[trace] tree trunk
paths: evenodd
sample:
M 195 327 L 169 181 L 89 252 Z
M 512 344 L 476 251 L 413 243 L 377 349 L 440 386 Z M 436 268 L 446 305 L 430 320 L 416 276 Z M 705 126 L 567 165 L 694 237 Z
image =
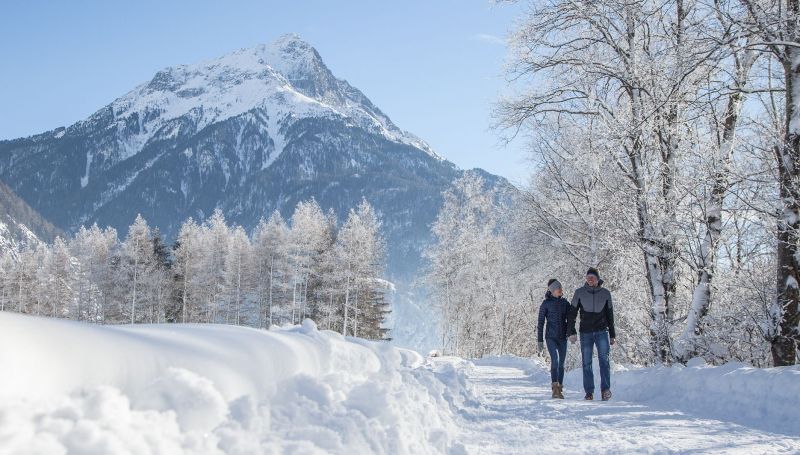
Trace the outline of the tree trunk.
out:
M 358 336 L 358 297 L 359 295 L 357 290 L 356 293 L 354 301 L 354 305 L 353 326 L 353 336 L 356 337 Z
M 18 273 L 18 292 L 17 311 L 22 314 L 24 311 L 23 299 L 22 298 L 24 286 L 23 287 L 24 275 L 24 263 L 21 263 L 19 272 Z
M 800 89 L 800 50 L 789 46 L 785 46 L 786 57 L 783 62 L 786 85 L 786 119 L 785 140 L 782 146 L 777 147 L 780 191 L 783 212 L 778 223 L 777 244 L 777 303 L 776 314 L 780 316 L 777 333 L 772 341 L 771 348 L 774 366 L 794 365 L 798 357 L 797 348 L 800 338 L 798 327 L 800 316 L 798 305 L 800 301 L 800 291 L 798 284 L 800 277 L 798 238 L 798 229 L 800 225 L 800 187 L 796 181 L 800 176 L 798 170 L 800 163 L 800 97 L 795 93 L 796 87 Z M 796 15 L 798 11 L 798 0 L 790 0 L 787 5 Z
M 677 347 L 676 360 L 685 362 L 698 354 L 697 339 L 703 334 L 703 319 L 707 314 L 712 302 L 711 288 L 717 261 L 717 251 L 722 232 L 722 215 L 724 199 L 730 188 L 730 171 L 736 139 L 736 132 L 741 111 L 745 96 L 743 90 L 746 86 L 750 71 L 755 61 L 756 55 L 755 50 L 747 50 L 737 55 L 734 85 L 734 92 L 729 96 L 723 120 L 722 138 L 719 146 L 717 159 L 712 162 L 715 170 L 711 188 L 706 202 L 705 235 L 701 243 L 697 261 L 697 284 L 693 292 L 692 302 L 687 315 L 687 322 Z
M 629 159 L 630 168 L 628 174 L 635 191 L 638 227 L 638 236 L 643 255 L 651 298 L 651 348 L 656 359 L 663 362 L 669 361 L 670 351 L 669 323 L 671 312 L 670 298 L 674 292 L 674 260 L 671 256 L 673 251 L 665 240 L 662 227 L 658 226 L 649 209 L 649 190 L 645 164 L 645 149 L 640 130 L 644 116 L 642 106 L 642 91 L 638 72 L 636 29 L 639 20 L 633 7 L 628 7 L 626 14 L 626 38 L 628 52 L 626 80 L 630 81 L 626 88 L 631 108 L 630 129 L 626 153 Z M 660 197 L 666 199 L 673 193 L 671 164 L 674 142 L 671 132 L 667 132 L 666 149 L 662 145 Z M 673 208 L 662 199 L 665 208 Z
M 240 251 L 240 255 L 237 268 L 237 278 L 236 301 L 236 326 L 240 325 L 241 303 L 241 264 L 242 260 Z
M 135 249 L 137 256 L 134 262 L 133 290 L 132 298 L 131 313 L 131 324 L 135 324 L 135 313 L 136 309 L 137 289 L 138 267 L 138 248 Z
M 302 300 L 300 315 L 300 323 L 306 318 L 307 308 L 308 286 L 309 278 L 310 280 L 309 274 L 307 274 L 304 279 L 302 286 L 303 291 L 301 296 Z
M 674 275 L 674 259 L 670 256 L 672 252 L 662 240 L 659 235 L 660 230 L 655 224 L 648 210 L 647 192 L 641 156 L 642 152 L 638 140 L 634 138 L 634 143 L 629 153 L 632 173 L 631 179 L 635 187 L 637 203 L 637 215 L 639 226 L 638 235 L 642 250 L 651 299 L 651 315 L 652 321 L 650 329 L 651 341 L 651 347 L 655 359 L 661 362 L 670 362 L 671 342 L 669 334 L 669 325 L 672 313 L 670 299 L 675 290 Z
M 293 285 L 293 299 L 292 303 L 291 324 L 295 324 L 296 309 L 297 291 L 297 280 L 296 273 L 294 278 Z
M 79 267 L 80 271 L 78 277 L 79 275 L 79 297 L 77 303 L 77 316 L 76 320 L 81 321 L 81 301 L 84 297 L 83 292 L 84 294 L 84 274 L 82 268 L 83 267 Z
M 274 268 L 274 254 L 271 257 L 270 269 L 269 290 L 268 302 L 269 316 L 269 323 L 267 326 L 267 328 L 271 327 L 273 322 L 273 290 Z
M 344 313 L 342 329 L 342 335 L 346 337 L 346 331 L 348 320 L 349 295 L 350 293 L 350 281 L 349 272 L 350 268 L 348 266 L 348 275 L 346 287 L 344 306 Z
M 188 276 L 188 261 L 184 265 L 183 287 L 182 292 L 182 322 L 185 323 L 187 322 L 187 290 L 189 277 Z

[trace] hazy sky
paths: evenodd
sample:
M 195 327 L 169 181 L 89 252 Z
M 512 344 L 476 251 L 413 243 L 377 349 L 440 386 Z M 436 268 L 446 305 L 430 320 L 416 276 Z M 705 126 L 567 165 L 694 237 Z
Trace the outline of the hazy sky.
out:
M 321 1 L 150 1 L 116 2 L 79 0 L 66 2 L 3 2 L 0 8 L 0 54 L 3 64 L 0 74 L 0 140 L 23 136 L 70 124 L 84 118 L 149 78 L 161 68 L 215 57 L 236 49 L 270 41 L 284 33 L 295 32 L 315 46 L 334 74 L 359 88 L 399 126 L 427 140 L 437 152 L 465 168 L 480 167 L 520 182 L 527 175 L 522 143 L 502 147 L 498 132 L 489 130 L 491 105 L 504 89 L 503 66 L 507 51 L 503 41 L 520 12 L 520 5 L 496 5 L 488 0 Z

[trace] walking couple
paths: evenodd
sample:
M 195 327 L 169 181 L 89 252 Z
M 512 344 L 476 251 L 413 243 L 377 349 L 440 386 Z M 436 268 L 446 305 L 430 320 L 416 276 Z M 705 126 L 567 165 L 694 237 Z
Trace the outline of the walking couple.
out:
M 590 267 L 585 276 L 585 284 L 574 292 L 571 303 L 564 298 L 562 286 L 558 280 L 552 278 L 548 283 L 548 290 L 539 309 L 537 331 L 537 351 L 542 355 L 545 341 L 551 360 L 552 397 L 563 399 L 563 385 L 564 369 L 568 340 L 574 344 L 577 340 L 575 325 L 577 317 L 580 316 L 580 344 L 582 359 L 585 400 L 593 400 L 595 388 L 593 370 L 593 352 L 596 345 L 598 356 L 601 380 L 601 397 L 604 402 L 611 398 L 610 383 L 610 366 L 609 362 L 610 346 L 615 344 L 615 332 L 611 292 L 602 287 L 603 283 L 597 269 Z

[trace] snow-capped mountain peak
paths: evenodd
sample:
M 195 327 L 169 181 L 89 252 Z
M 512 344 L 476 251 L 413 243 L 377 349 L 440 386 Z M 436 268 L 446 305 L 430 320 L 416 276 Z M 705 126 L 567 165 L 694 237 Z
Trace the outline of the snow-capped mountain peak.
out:
M 258 46 L 262 51 L 267 62 L 275 69 L 290 80 L 302 79 L 313 74 L 323 74 L 333 76 L 323 62 L 321 56 L 311 45 L 296 34 L 286 34 L 267 45 Z
M 378 133 L 390 140 L 413 146 L 438 159 L 442 159 L 424 141 L 400 129 L 359 91 L 343 80 L 337 79 L 329 70 L 316 50 L 297 35 L 283 35 L 272 43 L 238 50 L 214 59 L 194 64 L 175 66 L 158 71 L 153 78 L 112 103 L 111 108 L 116 122 L 121 125 L 136 124 L 134 135 L 119 138 L 126 144 L 120 159 L 126 159 L 142 149 L 159 131 L 163 134 L 177 134 L 179 131 L 161 131 L 172 120 L 185 116 L 194 119 L 198 131 L 207 126 L 255 109 L 261 109 L 271 121 L 273 128 L 269 134 L 280 142 L 280 129 L 285 126 L 287 117 L 343 118 L 368 131 Z M 275 158 L 283 150 L 276 150 Z

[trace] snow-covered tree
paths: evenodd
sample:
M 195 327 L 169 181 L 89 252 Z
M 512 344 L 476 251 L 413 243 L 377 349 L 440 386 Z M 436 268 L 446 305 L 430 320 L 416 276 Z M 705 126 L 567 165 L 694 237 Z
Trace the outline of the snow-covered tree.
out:
M 50 248 L 43 248 L 44 256 L 42 267 L 40 271 L 43 275 L 41 284 L 44 288 L 44 298 L 42 304 L 44 308 L 42 314 L 54 317 L 66 317 L 73 308 L 75 296 L 74 291 L 75 264 L 71 256 L 66 243 L 61 237 L 57 237 Z
M 112 228 L 101 230 L 96 224 L 88 229 L 83 226 L 69 243 L 72 256 L 76 259 L 76 284 L 78 295 L 74 317 L 80 320 L 86 320 L 101 323 L 106 321 L 106 309 L 111 301 L 116 283 L 114 272 L 114 258 L 119 247 L 119 242 L 116 231 Z
M 385 283 L 379 281 L 383 269 L 385 249 L 383 240 L 380 234 L 380 220 L 371 205 L 363 200 L 356 210 L 351 210 L 346 221 L 338 232 L 335 249 L 335 262 L 339 271 L 339 278 L 344 295 L 341 312 L 341 331 L 343 335 L 359 336 L 359 324 L 366 314 L 373 325 L 361 330 L 373 336 L 381 335 L 380 326 L 382 319 L 376 316 L 384 307 L 380 299 L 381 287 L 385 287 Z
M 291 323 L 299 323 L 307 314 L 310 309 L 307 302 L 309 281 L 312 274 L 322 259 L 325 245 L 329 244 L 329 235 L 327 219 L 318 203 L 313 200 L 298 203 L 291 219 L 291 228 L 289 236 L 289 257 L 292 269 Z
M 171 274 L 172 260 L 168 246 L 164 242 L 158 229 L 154 229 L 152 233 L 152 242 L 154 266 L 147 280 L 147 284 L 145 288 L 148 298 L 147 318 L 149 323 L 161 323 L 166 322 L 167 316 L 170 311 L 171 295 L 173 291 L 173 278 Z
M 223 304 L 224 298 L 227 293 L 226 273 L 228 245 L 230 238 L 230 229 L 220 209 L 215 211 L 198 232 L 199 236 L 198 242 L 199 250 L 199 272 L 197 278 L 202 290 L 205 309 L 205 322 L 218 322 L 225 321 L 227 315 Z
M 228 243 L 228 251 L 226 261 L 226 299 L 225 322 L 241 325 L 247 321 L 247 313 L 254 275 L 252 265 L 250 240 L 242 227 L 238 226 L 231 229 L 230 239 Z
M 4 311 L 11 309 L 12 297 L 11 293 L 13 286 L 14 274 L 17 267 L 15 253 L 10 250 L 5 250 L 0 255 L 0 311 Z
M 425 280 L 442 314 L 442 346 L 446 351 L 468 356 L 521 352 L 522 344 L 512 347 L 508 341 L 517 337 L 512 333 L 520 326 L 519 319 L 525 316 L 519 307 L 526 301 L 524 292 L 522 300 L 513 281 L 520 279 L 513 271 L 508 238 L 503 229 L 503 212 L 496 200 L 498 195 L 488 191 L 482 177 L 468 173 L 455 182 L 444 194 L 444 202 L 432 229 L 436 241 L 427 255 L 431 264 Z
M 800 87 L 800 4 L 795 0 L 738 0 L 746 14 L 745 27 L 755 38 L 751 46 L 768 54 L 781 70 L 778 74 L 767 74 L 772 81 L 770 89 L 779 91 L 779 97 L 771 100 L 783 114 L 781 124 L 773 137 L 767 137 L 764 147 L 772 149 L 775 157 L 780 204 L 779 221 L 777 225 L 777 300 L 774 312 L 778 317 L 778 328 L 772 340 L 772 356 L 775 365 L 792 365 L 800 360 L 800 266 L 800 95 L 795 87 Z
M 285 221 L 278 211 L 274 211 L 268 220 L 261 220 L 253 233 L 253 255 L 256 285 L 257 300 L 259 309 L 258 326 L 267 328 L 277 322 L 275 311 L 277 306 L 286 302 L 286 289 L 285 284 L 289 274 L 288 249 L 289 229 Z
M 333 210 L 329 210 L 326 216 L 324 228 L 321 232 L 314 260 L 310 270 L 309 276 L 304 293 L 308 317 L 316 321 L 320 327 L 329 330 L 341 330 L 341 307 L 340 302 L 343 298 L 341 280 L 340 265 L 337 261 L 337 254 L 336 245 L 338 234 L 338 220 Z
M 174 298 L 179 303 L 175 306 L 179 308 L 175 315 L 174 322 L 200 322 L 202 313 L 201 300 L 201 285 L 199 281 L 200 255 L 200 228 L 190 217 L 181 227 L 173 251 L 174 258 L 173 273 L 175 286 L 174 291 Z
M 153 275 L 158 267 L 153 248 L 153 240 L 149 226 L 141 215 L 137 215 L 136 219 L 130 227 L 121 249 L 121 256 L 118 271 L 120 278 L 119 285 L 124 286 L 124 292 L 127 311 L 127 318 L 130 323 L 134 323 L 143 319 L 144 309 L 152 303 L 148 300 L 153 296 L 147 295 L 146 289 Z

